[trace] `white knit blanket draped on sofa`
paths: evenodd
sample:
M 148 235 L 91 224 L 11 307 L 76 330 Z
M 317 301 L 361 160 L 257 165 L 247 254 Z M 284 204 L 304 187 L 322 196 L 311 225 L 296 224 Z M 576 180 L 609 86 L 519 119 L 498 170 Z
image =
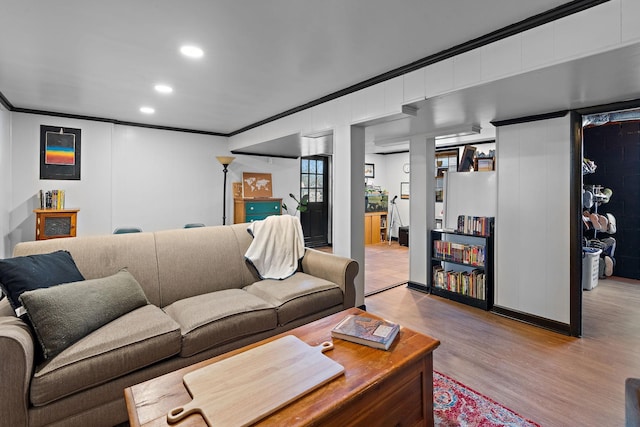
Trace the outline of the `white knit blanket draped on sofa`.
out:
M 304 240 L 302 228 L 299 218 L 291 215 L 268 216 L 265 220 L 252 222 L 247 229 L 254 239 L 244 256 L 254 265 L 261 279 L 275 279 L 280 280 L 291 276 L 297 271 L 299 260 L 304 256 Z

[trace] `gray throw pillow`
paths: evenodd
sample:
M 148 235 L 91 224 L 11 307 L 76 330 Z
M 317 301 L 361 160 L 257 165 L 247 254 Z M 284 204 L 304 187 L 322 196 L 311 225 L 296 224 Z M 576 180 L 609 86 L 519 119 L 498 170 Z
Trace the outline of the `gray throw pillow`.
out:
M 52 358 L 77 341 L 113 320 L 135 309 L 149 303 L 140 285 L 127 270 L 124 269 L 109 277 L 87 280 L 24 292 L 19 298 L 27 312 L 33 328 L 42 348 L 45 359 Z

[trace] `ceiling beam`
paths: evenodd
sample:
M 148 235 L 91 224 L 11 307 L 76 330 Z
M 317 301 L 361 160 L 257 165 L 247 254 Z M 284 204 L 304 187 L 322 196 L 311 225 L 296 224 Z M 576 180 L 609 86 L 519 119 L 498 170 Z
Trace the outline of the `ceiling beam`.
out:
M 463 43 L 382 74 L 309 102 L 244 127 L 228 134 L 228 136 L 233 136 L 282 118 L 346 95 L 436 63 L 489 44 L 573 14 L 610 1 L 611 0 L 575 0 L 487 34 Z

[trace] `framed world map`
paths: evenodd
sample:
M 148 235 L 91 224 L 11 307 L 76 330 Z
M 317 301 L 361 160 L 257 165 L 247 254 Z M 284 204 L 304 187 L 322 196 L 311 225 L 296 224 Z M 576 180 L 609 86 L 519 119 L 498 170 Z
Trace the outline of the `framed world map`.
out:
M 261 173 L 243 172 L 242 184 L 243 188 L 243 194 L 244 198 L 271 198 L 273 193 L 272 188 L 272 175 L 269 173 Z

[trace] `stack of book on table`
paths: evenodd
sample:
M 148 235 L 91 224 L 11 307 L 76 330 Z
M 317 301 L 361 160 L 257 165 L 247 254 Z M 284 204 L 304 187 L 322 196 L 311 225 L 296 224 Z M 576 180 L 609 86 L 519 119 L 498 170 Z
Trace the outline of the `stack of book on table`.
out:
M 332 337 L 341 339 L 357 343 L 384 350 L 388 350 L 398 333 L 400 328 L 398 324 L 380 319 L 372 319 L 364 316 L 354 315 L 349 315 L 331 330 Z

